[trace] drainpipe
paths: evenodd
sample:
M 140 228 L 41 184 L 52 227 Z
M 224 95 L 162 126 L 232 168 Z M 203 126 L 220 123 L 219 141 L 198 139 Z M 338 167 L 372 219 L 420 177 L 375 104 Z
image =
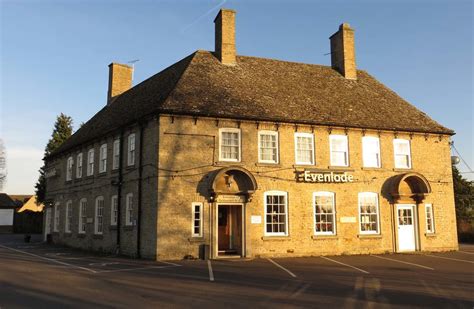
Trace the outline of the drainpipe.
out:
M 144 126 L 141 122 L 139 125 L 140 129 L 139 138 L 139 156 L 138 161 L 139 159 L 138 166 L 138 193 L 137 202 L 138 206 L 137 213 L 138 211 L 137 218 L 137 253 L 136 251 L 137 259 L 141 257 L 140 247 L 141 245 L 141 228 L 142 206 L 142 178 L 143 162 L 142 164 L 143 158 L 143 138 Z
M 117 192 L 117 226 L 116 224 L 117 229 L 116 252 L 116 254 L 120 254 L 121 249 L 120 251 L 121 223 L 121 203 L 122 187 L 123 175 L 122 171 L 123 163 L 123 129 L 120 133 L 119 142 L 119 155 L 118 182 L 117 187 L 118 185 Z

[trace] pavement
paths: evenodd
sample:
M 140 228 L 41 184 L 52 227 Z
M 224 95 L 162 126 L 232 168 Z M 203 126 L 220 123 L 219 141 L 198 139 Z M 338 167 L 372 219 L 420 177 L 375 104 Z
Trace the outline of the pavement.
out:
M 93 253 L 42 243 L 40 235 L 34 235 L 31 243 L 23 243 L 23 235 L 0 235 L 0 308 L 90 308 L 124 308 L 133 306 L 137 308 L 159 307 L 184 308 L 226 307 L 235 308 L 326 308 L 474 308 L 474 245 L 461 245 L 458 252 L 315 257 L 297 258 L 248 259 L 161 261 L 139 260 Z

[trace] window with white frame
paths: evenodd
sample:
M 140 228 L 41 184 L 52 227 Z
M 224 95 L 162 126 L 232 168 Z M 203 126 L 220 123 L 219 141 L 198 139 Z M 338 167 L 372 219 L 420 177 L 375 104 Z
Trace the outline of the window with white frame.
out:
M 87 165 L 87 176 L 90 176 L 94 174 L 94 149 L 90 149 L 88 152 Z
M 295 158 L 296 164 L 307 165 L 314 165 L 314 135 L 310 133 L 295 133 Z
M 314 233 L 317 235 L 336 235 L 335 205 L 334 192 L 313 192 L 313 199 L 315 222 Z
M 87 216 L 87 199 L 84 198 L 80 200 L 79 205 L 79 214 L 78 219 L 79 217 L 78 227 L 78 231 L 81 235 L 82 234 L 86 232 Z
M 133 133 L 128 136 L 128 153 L 127 160 L 128 166 L 134 165 L 135 163 L 135 146 L 136 148 L 135 141 L 135 134 Z
M 54 206 L 54 214 L 53 231 L 55 232 L 59 232 L 59 227 L 60 213 L 59 202 L 57 202 Z
M 381 167 L 380 150 L 380 141 L 378 137 L 370 136 L 363 136 L 362 139 L 363 162 L 363 166 L 366 167 L 377 168 Z
M 197 203 L 192 203 L 192 213 L 193 217 L 192 234 L 193 237 L 202 237 L 202 216 L 203 218 L 202 209 L 203 203 L 199 203 L 195 202 Z
M 119 163 L 120 157 L 119 159 L 120 153 L 120 141 L 119 139 L 115 139 L 113 145 L 113 154 L 112 165 L 112 169 L 114 170 L 119 168 Z
M 131 226 L 132 224 L 133 226 L 133 193 L 128 193 L 126 196 L 126 220 L 125 225 Z
M 434 233 L 435 231 L 434 226 L 434 222 L 433 209 L 432 204 L 425 204 L 426 220 L 426 232 L 429 233 Z
M 104 145 L 101 145 L 99 153 L 100 154 L 99 167 L 99 173 L 103 173 L 106 172 L 107 166 L 107 144 L 102 144 Z
M 395 168 L 411 168 L 411 160 L 410 141 L 405 139 L 395 139 L 393 140 L 394 148 L 394 152 Z
M 95 209 L 95 213 L 94 232 L 96 234 L 102 234 L 103 232 L 103 221 L 104 201 L 104 197 L 100 196 L 96 198 Z
M 287 192 L 277 191 L 269 191 L 264 193 L 265 220 L 265 235 L 272 236 L 288 236 L 288 207 Z
M 349 166 L 348 147 L 348 139 L 347 135 L 330 135 L 330 166 Z
M 378 193 L 368 192 L 361 192 L 358 197 L 359 207 L 359 225 L 361 234 L 379 234 L 379 216 L 378 197 Z
M 118 200 L 117 195 L 115 195 L 111 197 L 111 225 L 117 225 L 118 217 Z
M 228 161 L 239 162 L 241 153 L 240 147 L 241 143 L 240 137 L 241 133 L 239 128 L 220 128 L 219 131 L 219 161 Z
M 66 175 L 66 181 L 68 181 L 72 180 L 73 166 L 73 157 L 69 157 L 67 160 Z
M 264 163 L 278 163 L 278 132 L 274 131 L 258 131 L 258 142 L 259 146 L 258 150 L 259 162 Z
M 84 154 L 80 153 L 77 155 L 76 164 L 76 178 L 82 178 L 82 174 L 83 160 L 83 155 Z
M 70 233 L 71 232 L 72 216 L 72 202 L 70 199 L 66 204 L 66 214 L 65 227 L 65 231 L 66 233 Z

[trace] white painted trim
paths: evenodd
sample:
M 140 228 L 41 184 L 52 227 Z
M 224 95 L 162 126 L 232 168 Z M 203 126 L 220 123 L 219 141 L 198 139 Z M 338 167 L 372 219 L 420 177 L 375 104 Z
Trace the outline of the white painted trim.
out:
M 112 170 L 115 170 L 119 168 L 120 152 L 120 141 L 119 139 L 115 139 L 113 143 L 112 156 Z
M 337 235 L 337 224 L 336 215 L 335 194 L 334 192 L 324 191 L 315 191 L 317 192 L 313 192 L 312 198 L 313 210 L 313 231 L 314 235 Z M 315 200 L 316 196 L 331 196 L 332 198 L 332 205 L 333 213 L 332 211 L 333 219 L 333 231 L 331 232 L 317 232 L 316 229 L 316 205 Z
M 73 177 L 73 172 L 74 160 L 72 156 L 71 156 L 67 158 L 66 175 L 66 181 L 71 181 Z
M 263 198 L 264 214 L 264 235 L 267 236 L 288 236 L 289 234 L 289 227 L 288 223 L 289 219 L 288 206 L 289 201 L 288 200 L 288 192 L 275 190 L 271 190 L 273 191 L 268 191 L 264 192 Z M 285 220 L 285 224 L 286 230 L 284 233 L 278 232 L 267 232 L 267 206 L 266 199 L 268 195 L 274 195 L 285 196 L 285 215 L 286 213 Z
M 132 226 L 133 224 L 133 216 L 130 215 L 130 206 L 133 213 L 133 193 L 128 193 L 127 195 L 126 193 L 126 198 L 125 203 L 126 201 L 125 216 L 125 225 L 128 226 Z M 129 201 L 131 196 L 131 204 Z
M 103 173 L 107 171 L 107 143 L 100 145 L 99 154 L 99 173 Z
M 242 147 L 241 134 L 241 129 L 237 128 L 219 128 L 219 161 L 230 162 L 240 162 L 241 160 Z M 238 159 L 234 159 L 222 158 L 222 133 L 224 133 L 225 132 L 234 133 L 238 133 Z
M 417 251 L 419 247 L 419 241 L 417 236 L 418 226 L 418 214 L 416 204 L 395 204 L 396 235 L 397 235 L 397 252 L 410 252 Z M 399 211 L 398 213 L 399 208 L 410 208 L 412 211 L 413 236 L 415 247 L 413 251 L 409 250 L 400 250 L 400 237 L 398 232 L 399 222 Z
M 431 204 L 425 204 L 425 229 L 426 233 L 430 233 L 431 234 L 435 233 L 435 223 L 434 216 L 433 205 Z M 432 227 L 431 230 L 428 230 L 428 218 L 427 214 L 428 212 L 428 208 L 430 211 L 431 219 L 431 223 Z
M 104 197 L 102 196 L 98 196 L 95 200 L 95 206 L 94 225 L 94 234 L 98 235 L 102 235 L 103 234 L 104 224 L 104 206 L 105 208 Z M 99 229 L 98 220 L 99 216 L 98 215 L 99 202 L 102 201 L 102 229 L 101 233 L 98 229 Z
M 345 167 L 349 166 L 349 150 L 348 139 L 347 135 L 342 135 L 333 134 L 329 135 L 330 157 L 330 165 L 333 166 L 338 166 Z M 337 162 L 333 162 L 332 151 L 333 153 L 333 146 L 332 142 L 338 140 L 340 140 L 345 142 L 345 157 L 346 163 L 344 164 L 338 164 Z
M 94 170 L 95 152 L 94 148 L 92 148 L 88 150 L 87 159 L 87 176 L 90 176 L 94 174 Z
M 258 161 L 259 163 L 278 164 L 279 162 L 279 148 L 280 150 L 279 143 L 279 136 L 278 131 L 264 130 L 259 130 L 258 133 Z M 261 159 L 261 135 L 269 135 L 276 136 L 276 161 L 270 160 L 265 160 Z
M 83 154 L 82 152 L 78 154 L 76 160 L 76 178 L 82 178 L 83 170 Z
M 136 138 L 135 133 L 132 133 L 128 135 L 127 158 L 127 166 L 132 166 L 135 164 L 136 146 Z
M 87 199 L 86 198 L 82 198 L 79 202 L 79 208 L 78 227 L 78 233 L 81 234 L 85 234 L 86 232 L 86 227 L 84 231 L 81 230 L 81 229 L 84 222 L 87 226 Z M 83 214 L 82 207 L 83 202 L 85 205 L 86 214 Z M 82 221 L 84 217 L 86 220 L 86 222 Z
M 192 237 L 202 237 L 203 235 L 203 203 L 201 202 L 193 202 L 192 205 L 192 216 L 191 233 Z M 199 206 L 199 233 L 196 234 L 194 231 L 195 225 L 194 227 L 195 219 L 195 206 Z
M 60 218 L 60 208 L 59 210 L 60 203 L 58 202 L 56 202 L 54 206 L 53 226 L 53 231 L 55 232 L 59 232 Z
M 72 216 L 72 200 L 68 200 L 66 203 L 65 221 L 65 233 L 69 233 L 71 232 Z M 69 223 L 69 217 L 71 217 L 71 221 Z
M 111 196 L 110 219 L 111 226 L 116 226 L 118 221 L 118 216 L 115 221 L 114 218 L 114 199 L 117 203 L 117 208 L 118 206 L 118 196 L 116 195 L 112 195 L 114 196 Z M 117 211 L 117 215 L 118 215 L 118 213 Z M 117 210 L 118 211 L 118 208 Z
M 379 200 L 378 193 L 372 192 L 359 192 L 358 195 L 358 217 L 359 233 L 365 235 L 378 235 L 381 233 L 380 230 L 380 213 Z M 361 196 L 363 196 L 364 195 L 376 196 L 376 201 L 377 221 L 377 231 L 362 231 L 361 228 L 361 210 L 360 212 L 361 206 Z
M 310 133 L 299 132 L 295 132 L 294 135 L 294 144 L 295 164 L 298 165 L 315 165 L 315 149 L 314 134 Z M 298 161 L 297 148 L 298 144 L 297 139 L 297 137 L 307 137 L 311 138 L 312 146 L 312 159 L 311 157 L 312 162 L 306 162 Z

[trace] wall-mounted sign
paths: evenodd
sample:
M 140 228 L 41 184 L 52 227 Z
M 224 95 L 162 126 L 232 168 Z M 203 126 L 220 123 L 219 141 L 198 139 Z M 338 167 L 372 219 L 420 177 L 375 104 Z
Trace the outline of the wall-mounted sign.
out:
M 297 181 L 301 182 L 318 183 L 341 183 L 352 182 L 354 181 L 353 176 L 345 172 L 315 172 L 308 170 L 304 170 L 306 171 L 296 173 Z
M 49 178 L 53 177 L 57 175 L 57 170 L 55 168 L 51 168 L 45 171 L 45 178 Z
M 260 216 L 251 216 L 251 223 L 254 224 L 261 224 L 262 220 L 262 217 Z
M 341 217 L 340 220 L 341 223 L 356 223 L 356 217 Z
M 229 203 L 244 203 L 245 201 L 245 197 L 240 195 L 218 195 L 216 199 L 217 202 L 222 203 L 228 202 Z

